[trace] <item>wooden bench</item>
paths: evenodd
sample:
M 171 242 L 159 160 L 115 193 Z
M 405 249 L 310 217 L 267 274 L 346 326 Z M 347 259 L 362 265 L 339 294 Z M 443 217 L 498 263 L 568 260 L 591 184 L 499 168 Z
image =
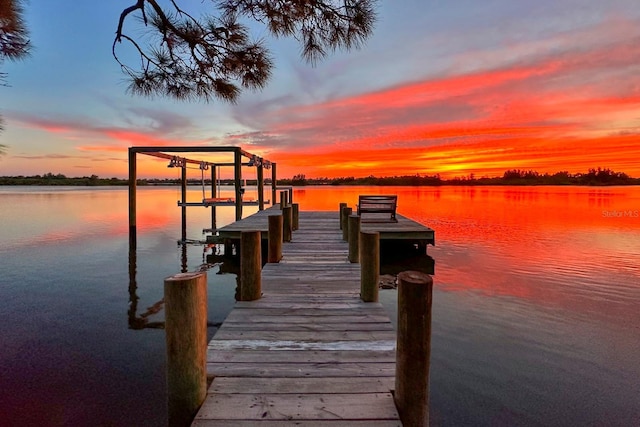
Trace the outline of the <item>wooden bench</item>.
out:
M 390 213 L 390 221 L 397 222 L 396 215 L 397 199 L 397 195 L 359 195 L 359 198 L 357 208 L 357 215 L 360 216 L 364 213 Z

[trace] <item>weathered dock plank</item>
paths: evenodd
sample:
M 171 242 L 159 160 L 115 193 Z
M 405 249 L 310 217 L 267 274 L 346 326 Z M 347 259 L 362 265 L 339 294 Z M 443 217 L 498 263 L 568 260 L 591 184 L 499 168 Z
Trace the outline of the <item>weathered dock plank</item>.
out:
M 398 416 L 391 394 L 387 393 L 334 393 L 320 394 L 316 393 L 294 394 L 270 394 L 264 393 L 248 395 L 244 394 L 214 393 L 204 403 L 196 418 L 231 420 L 253 420 L 258 421 L 265 420 L 313 420 L 334 419 L 343 421 L 377 419 L 396 420 Z
M 246 394 L 264 393 L 271 394 L 278 393 L 283 394 L 316 393 L 324 394 L 329 393 L 385 393 L 394 387 L 394 378 L 388 377 L 332 378 L 330 382 L 320 378 L 272 378 L 265 382 L 262 378 L 238 378 L 222 377 L 216 379 L 210 388 L 210 392 Z
M 262 298 L 256 301 L 238 302 L 209 344 L 207 354 L 207 372 L 213 379 L 205 401 L 193 422 L 193 426 L 345 426 L 401 426 L 391 391 L 394 387 L 395 367 L 395 333 L 387 315 L 379 303 L 364 303 L 359 299 L 360 265 L 347 262 L 348 246 L 342 239 L 337 212 L 304 212 L 300 213 L 300 229 L 294 232 L 292 242 L 283 244 L 283 258 L 279 264 L 266 264 L 262 271 Z M 218 231 L 219 235 L 231 238 L 243 230 L 266 228 L 267 210 L 254 218 L 250 217 Z
M 381 240 L 400 240 L 420 242 L 435 245 L 435 231 L 431 228 L 418 223 L 400 214 L 396 214 L 397 223 L 386 220 L 375 220 L 368 219 L 361 222 L 361 230 L 366 231 L 379 231 Z M 301 215 L 299 220 L 300 230 L 310 230 L 302 236 L 296 233 L 294 239 L 303 238 L 310 244 L 318 243 L 317 254 L 322 253 L 321 245 L 342 242 L 342 233 L 335 233 L 335 222 L 340 220 L 337 212 L 305 212 L 306 218 Z M 279 205 L 274 205 L 273 207 L 256 213 L 251 216 L 218 229 L 215 236 L 208 236 L 207 241 L 211 243 L 222 242 L 227 239 L 238 240 L 242 231 L 257 230 L 261 231 L 262 240 L 268 238 L 268 216 L 280 213 Z M 308 245 L 306 249 L 310 249 Z

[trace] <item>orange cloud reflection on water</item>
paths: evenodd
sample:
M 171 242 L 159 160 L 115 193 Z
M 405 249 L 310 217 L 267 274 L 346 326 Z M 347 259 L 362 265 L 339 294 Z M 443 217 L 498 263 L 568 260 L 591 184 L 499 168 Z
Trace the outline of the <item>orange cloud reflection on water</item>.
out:
M 355 207 L 358 194 L 398 194 L 398 209 L 400 213 L 436 230 L 436 246 L 427 249 L 436 262 L 435 281 L 437 289 L 458 292 L 476 292 L 487 296 L 519 298 L 538 305 L 559 306 L 578 312 L 597 312 L 603 305 L 602 294 L 620 310 L 620 319 L 638 319 L 636 297 L 640 291 L 640 241 L 636 238 L 640 233 L 640 187 L 589 188 L 585 187 L 419 187 L 354 187 L 328 186 L 294 190 L 294 200 L 305 210 L 333 210 L 337 211 L 340 201 Z

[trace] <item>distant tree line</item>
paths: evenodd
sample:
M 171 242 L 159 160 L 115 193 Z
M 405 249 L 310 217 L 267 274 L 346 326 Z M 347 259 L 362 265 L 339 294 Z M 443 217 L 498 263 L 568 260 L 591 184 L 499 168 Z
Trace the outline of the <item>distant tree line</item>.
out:
M 101 178 L 95 175 L 80 177 L 68 177 L 62 174 L 54 174 L 49 172 L 42 175 L 28 176 L 4 176 L 0 177 L 0 185 L 36 185 L 47 186 L 51 185 L 56 186 L 97 186 L 120 185 L 127 185 L 128 180 L 116 178 Z
M 109 186 L 128 185 L 128 179 L 116 178 L 101 178 L 96 175 L 77 177 L 68 177 L 63 174 L 54 174 L 50 172 L 42 175 L 26 176 L 0 176 L 0 185 L 31 185 L 54 186 Z M 176 185 L 180 184 L 180 179 L 163 179 L 151 178 L 149 179 L 138 179 L 136 184 L 141 186 L 150 185 Z M 202 185 L 202 179 L 187 179 L 187 185 Z M 234 179 L 223 179 L 219 181 L 220 185 L 234 185 Z M 246 186 L 257 185 L 256 180 L 245 180 Z M 205 178 L 205 185 L 210 186 L 212 181 Z M 265 179 L 265 183 L 270 183 L 270 179 Z
M 444 179 L 437 175 L 410 175 L 386 177 L 378 177 L 372 176 L 358 178 L 354 177 L 328 178 L 308 178 L 303 174 L 297 174 L 291 179 L 279 179 L 278 184 L 285 185 L 301 186 L 306 185 L 368 185 L 391 186 L 428 186 L 451 185 L 588 185 L 592 186 L 601 185 L 640 185 L 640 178 L 633 178 L 622 172 L 616 172 L 608 168 L 591 169 L 586 173 L 578 173 L 572 174 L 566 171 L 557 172 L 552 174 L 546 173 L 542 174 L 536 171 L 515 169 L 505 171 L 501 177 L 484 177 L 478 178 L 473 174 L 463 177 L 457 177 L 450 179 Z
M 304 186 L 309 185 L 349 185 L 372 186 L 429 186 L 452 185 L 572 185 L 595 186 L 618 185 L 640 185 L 640 178 L 633 178 L 622 172 L 616 172 L 607 168 L 589 169 L 588 173 L 580 173 L 572 174 L 566 171 L 542 174 L 532 170 L 508 170 L 500 177 L 486 177 L 476 178 L 473 173 L 468 176 L 449 179 L 444 179 L 437 175 L 412 175 L 385 177 L 376 177 L 372 175 L 367 177 L 313 178 L 308 178 L 303 174 L 296 174 L 292 178 L 278 179 L 278 185 Z M 43 175 L 27 176 L 0 176 L 0 185 L 52 185 L 75 186 L 101 186 L 128 185 L 128 180 L 119 178 L 101 178 L 96 175 L 80 177 L 68 177 L 62 174 L 47 173 Z M 181 183 L 179 179 L 151 179 L 137 179 L 137 185 L 177 185 Z M 234 185 L 234 179 L 224 179 L 219 181 L 219 185 Z M 188 179 L 187 185 L 202 185 L 202 181 L 198 179 Z M 244 181 L 246 186 L 257 186 L 256 179 Z M 205 185 L 210 186 L 212 181 L 206 178 Z M 265 179 L 265 185 L 270 185 L 270 179 Z

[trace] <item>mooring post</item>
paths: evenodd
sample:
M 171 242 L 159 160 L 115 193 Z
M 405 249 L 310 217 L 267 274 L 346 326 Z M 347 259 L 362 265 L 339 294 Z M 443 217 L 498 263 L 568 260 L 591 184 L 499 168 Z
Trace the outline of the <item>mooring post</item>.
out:
M 403 425 L 421 427 L 429 425 L 429 377 L 430 355 L 432 294 L 433 282 L 432 277 L 424 273 L 415 271 L 406 271 L 398 274 L 398 307 L 395 394 L 394 398 L 402 420 Z
M 348 254 L 348 258 L 351 263 L 359 263 L 359 250 L 360 220 L 360 216 L 351 214 L 348 218 L 348 239 L 349 245 Z
M 291 203 L 292 209 L 292 230 L 298 230 L 299 226 L 299 204 L 297 203 L 293 203 L 292 205 Z
M 292 215 L 292 206 L 285 206 L 283 209 L 283 242 L 290 242 L 292 239 L 292 224 L 293 220 Z
M 205 271 L 195 273 L 182 273 L 166 278 L 164 284 L 165 333 L 166 337 L 167 359 L 168 417 L 170 426 L 189 426 L 206 396 L 207 301 L 207 277 Z
M 287 205 L 287 191 L 280 191 L 280 209 L 283 210 Z
M 361 231 L 360 234 L 359 249 L 361 269 L 361 290 L 360 295 L 363 302 L 378 302 L 378 292 L 380 261 L 379 238 L 379 232 Z
M 261 295 L 261 268 L 262 264 L 261 253 L 261 231 L 241 231 L 240 254 L 240 276 L 241 280 L 240 293 L 240 301 L 251 301 L 260 299 Z
M 283 228 L 283 215 L 268 215 L 268 263 L 278 263 L 282 257 Z
M 342 235 L 343 241 L 348 241 L 348 218 L 352 213 L 352 208 L 350 207 L 344 207 L 341 212 L 342 212 L 341 220 L 342 228 Z
M 211 198 L 216 198 L 216 165 L 212 163 L 211 168 Z M 216 215 L 216 207 L 214 204 L 211 208 L 211 227 L 215 232 L 217 220 Z
M 257 177 L 258 199 L 259 209 L 260 211 L 264 210 L 264 177 L 263 166 L 261 163 L 257 168 Z
M 277 180 L 276 166 L 277 166 L 275 162 L 272 162 L 271 165 L 272 174 L 271 183 L 272 194 L 271 201 L 272 206 L 274 206 L 276 202 L 276 198 Z
M 347 203 L 345 202 L 341 202 L 339 205 L 339 211 L 340 225 L 340 229 L 341 231 L 343 227 L 342 216 L 342 211 L 344 207 L 347 207 Z
M 137 198 L 136 193 L 137 195 L 137 165 L 136 152 L 133 147 L 129 147 L 128 151 L 129 179 L 128 183 L 129 185 L 129 231 L 130 239 L 137 234 L 136 206 Z
M 181 200 L 182 204 L 181 211 L 181 241 L 184 243 L 186 240 L 186 231 L 187 227 L 186 212 L 187 212 L 185 202 L 186 204 L 187 192 L 187 174 L 186 163 L 183 163 L 181 170 Z
M 293 202 L 293 187 L 290 187 L 287 189 L 288 195 L 287 201 L 290 206 Z
M 243 206 L 242 203 L 243 193 L 244 189 L 242 187 L 242 151 L 237 147 L 234 151 L 234 177 L 235 199 L 235 220 L 238 221 L 242 219 Z

